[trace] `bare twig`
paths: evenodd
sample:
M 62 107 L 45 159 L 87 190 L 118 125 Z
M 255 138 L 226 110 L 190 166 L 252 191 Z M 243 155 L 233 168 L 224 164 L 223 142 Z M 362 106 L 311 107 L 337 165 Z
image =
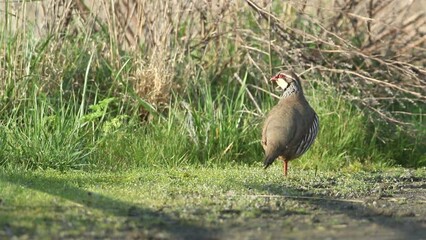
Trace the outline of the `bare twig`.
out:
M 364 203 L 366 202 L 362 200 L 352 199 L 338 199 L 334 198 L 316 197 L 305 196 L 285 195 L 246 195 L 247 197 L 254 198 L 276 198 L 291 199 L 302 200 L 329 201 L 343 202 L 352 203 Z

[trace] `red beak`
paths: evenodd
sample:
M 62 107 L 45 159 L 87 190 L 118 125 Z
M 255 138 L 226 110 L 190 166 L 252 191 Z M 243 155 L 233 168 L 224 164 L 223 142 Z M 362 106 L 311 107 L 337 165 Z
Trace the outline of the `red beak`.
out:
M 275 76 L 271 78 L 270 81 L 277 81 L 278 77 L 276 76 Z

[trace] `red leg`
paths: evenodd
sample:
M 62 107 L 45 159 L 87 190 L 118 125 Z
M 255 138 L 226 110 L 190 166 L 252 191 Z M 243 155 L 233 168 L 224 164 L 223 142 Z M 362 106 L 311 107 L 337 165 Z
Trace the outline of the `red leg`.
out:
M 284 176 L 287 176 L 288 166 L 288 160 L 284 160 L 283 170 L 284 172 Z

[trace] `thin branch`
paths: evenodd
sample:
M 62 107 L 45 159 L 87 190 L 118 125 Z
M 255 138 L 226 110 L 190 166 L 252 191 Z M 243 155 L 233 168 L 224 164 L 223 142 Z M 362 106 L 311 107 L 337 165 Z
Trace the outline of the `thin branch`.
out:
M 353 203 L 364 203 L 366 202 L 362 200 L 352 199 L 338 199 L 334 198 L 314 197 L 304 196 L 284 195 L 245 195 L 245 196 L 253 198 L 275 198 L 292 199 L 311 200 L 330 201 L 342 202 Z
M 420 93 L 408 90 L 397 85 L 383 80 L 379 80 L 374 78 L 368 77 L 353 71 L 348 70 L 334 69 L 327 68 L 323 67 L 320 67 L 321 70 L 326 71 L 338 73 L 345 73 L 357 76 L 361 78 L 378 84 L 381 85 L 396 89 L 401 91 L 412 95 L 417 97 L 421 99 L 425 99 L 426 101 L 426 96 L 424 96 L 421 94 Z

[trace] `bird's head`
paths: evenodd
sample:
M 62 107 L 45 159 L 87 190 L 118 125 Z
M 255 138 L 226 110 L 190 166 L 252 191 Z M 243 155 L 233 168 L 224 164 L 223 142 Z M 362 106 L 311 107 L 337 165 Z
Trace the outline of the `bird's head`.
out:
M 272 83 L 276 83 L 280 89 L 280 90 L 285 91 L 290 87 L 295 88 L 300 91 L 301 89 L 301 85 L 299 77 L 293 72 L 289 72 L 281 71 L 271 78 L 270 80 Z

